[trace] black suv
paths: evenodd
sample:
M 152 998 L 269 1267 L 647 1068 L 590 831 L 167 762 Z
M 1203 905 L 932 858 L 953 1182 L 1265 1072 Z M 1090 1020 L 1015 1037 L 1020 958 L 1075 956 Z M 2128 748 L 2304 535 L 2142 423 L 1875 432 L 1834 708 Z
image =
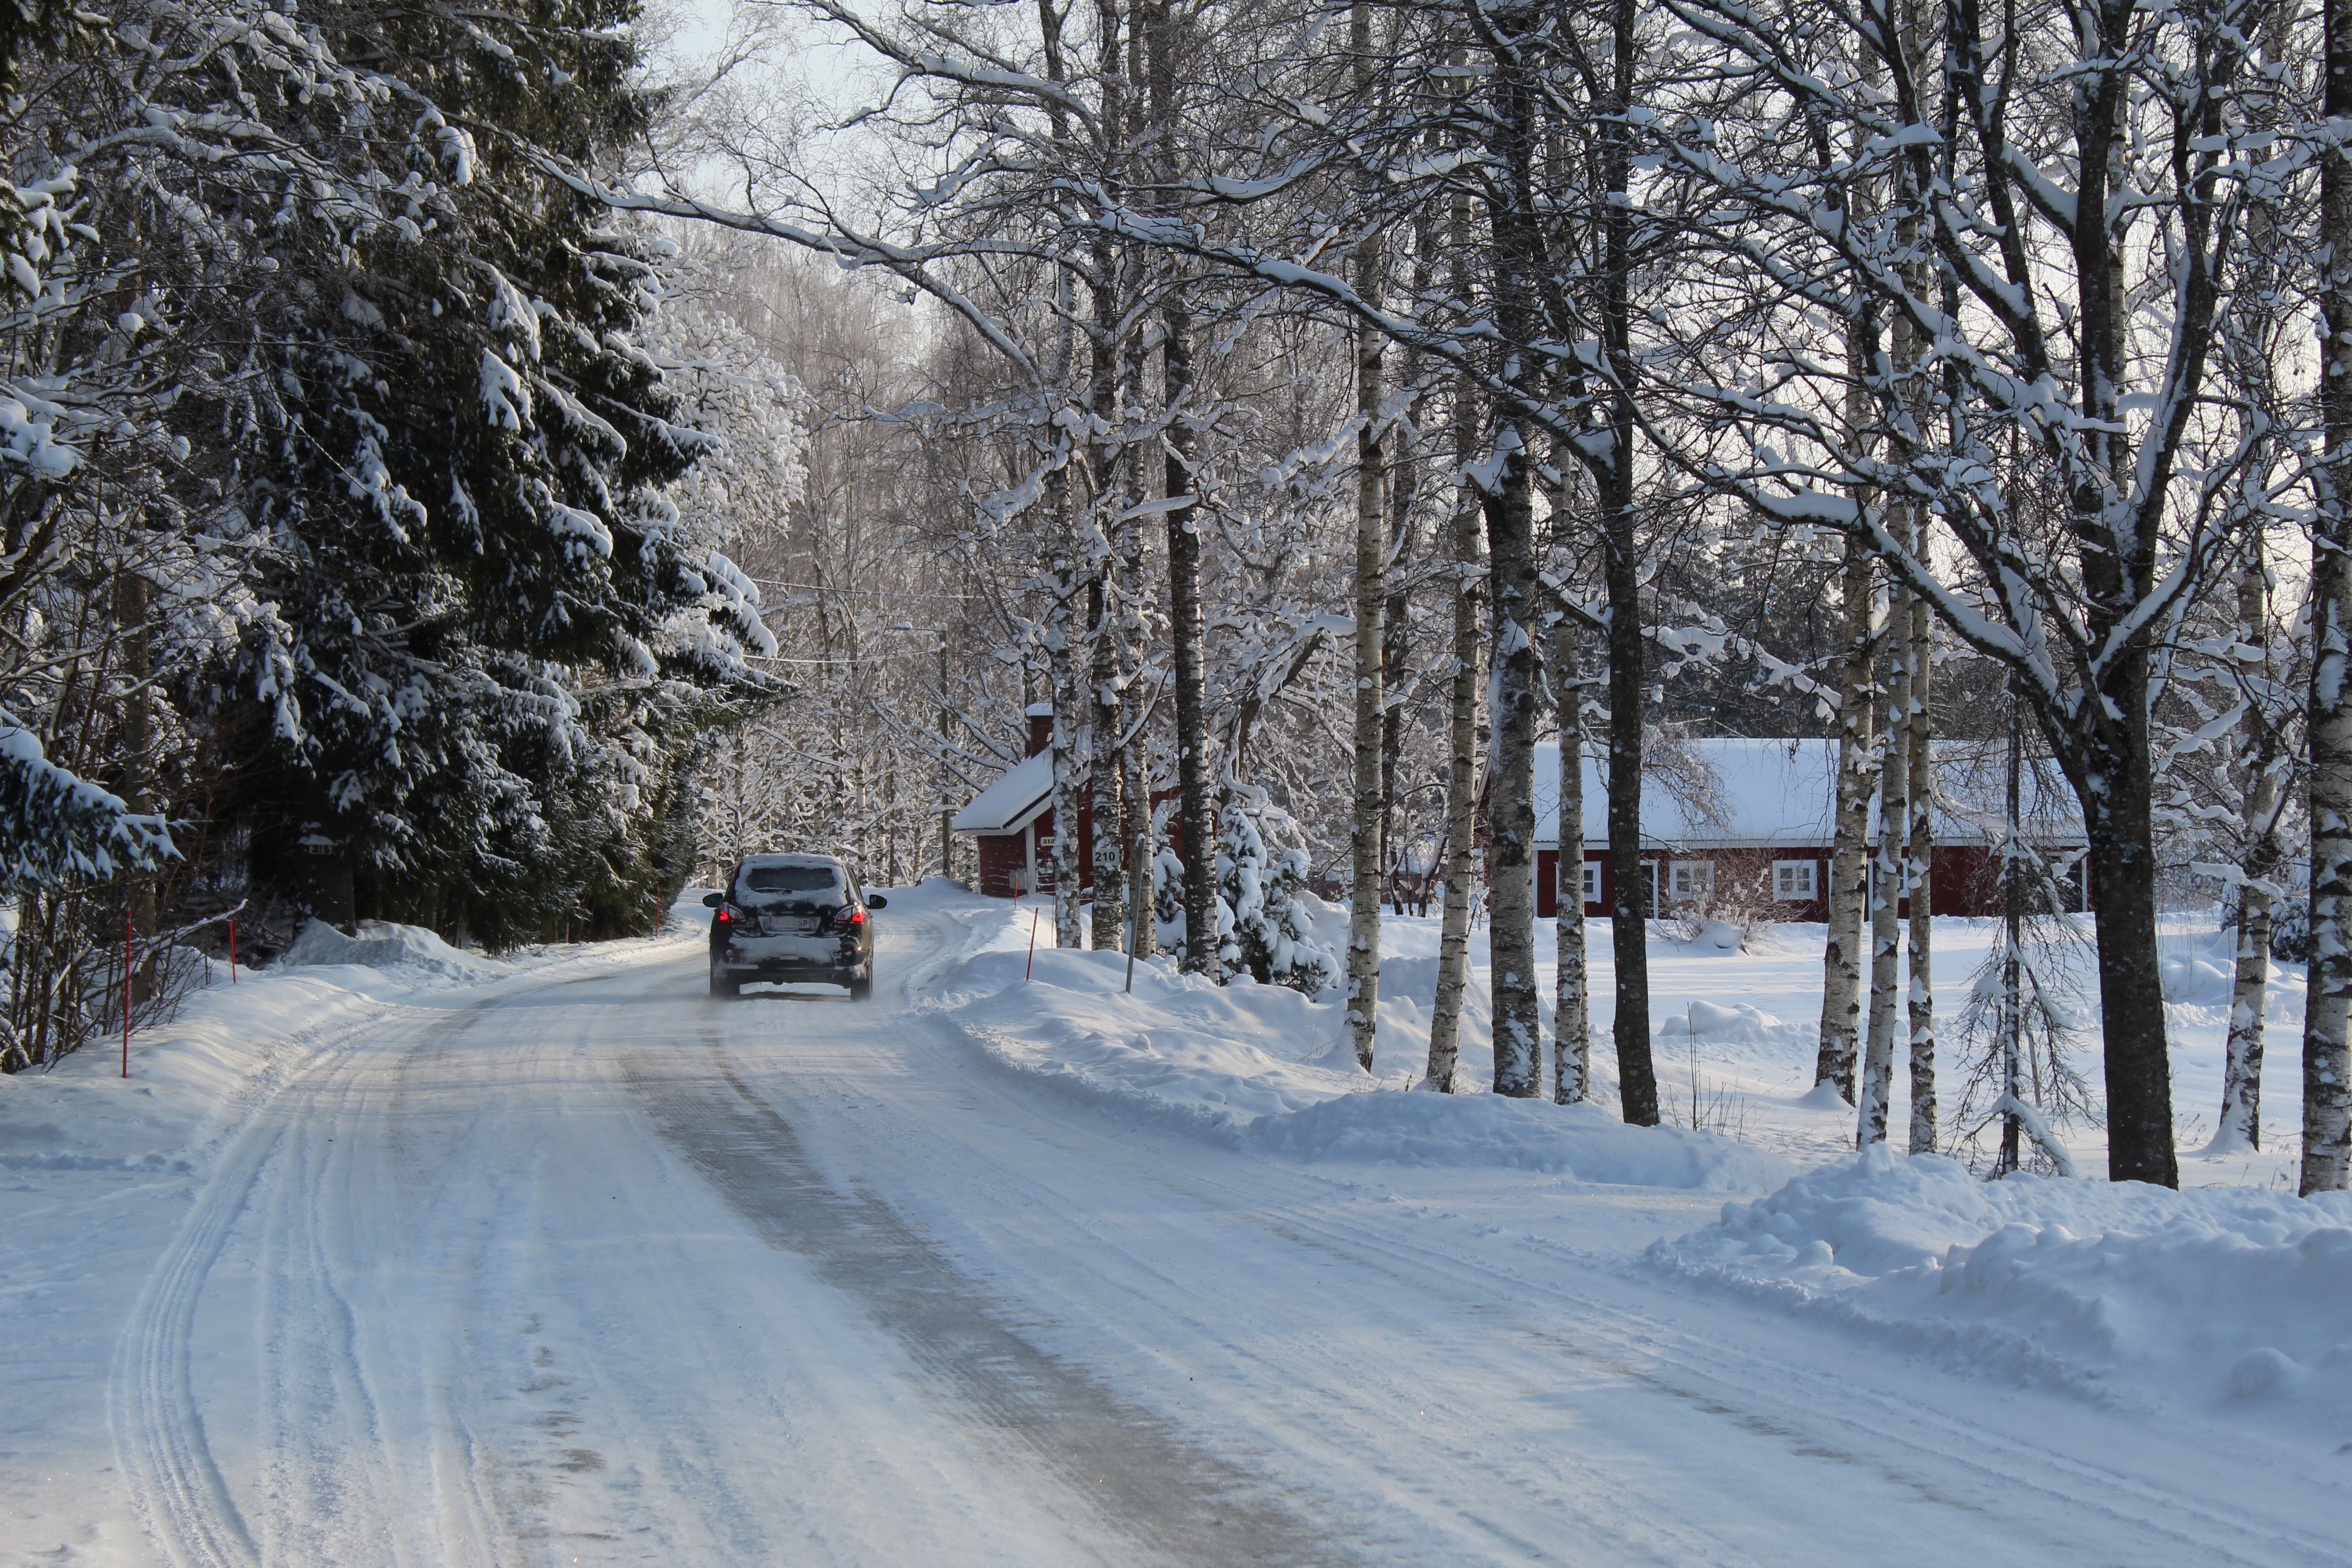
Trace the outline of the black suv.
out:
M 868 910 L 885 908 L 886 899 L 862 896 L 840 861 L 828 857 L 800 854 L 760 854 L 748 857 L 732 872 L 726 891 L 708 894 L 703 902 L 714 910 L 709 935 L 711 995 L 739 997 L 743 984 L 762 982 L 825 982 L 846 985 L 854 1001 L 868 999 L 872 989 L 873 928 Z

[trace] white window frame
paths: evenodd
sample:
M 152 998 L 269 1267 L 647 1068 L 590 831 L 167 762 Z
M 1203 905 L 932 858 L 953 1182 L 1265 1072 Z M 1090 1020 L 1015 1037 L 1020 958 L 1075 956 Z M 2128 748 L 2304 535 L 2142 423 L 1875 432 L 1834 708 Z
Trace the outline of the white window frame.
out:
M 1601 865 L 1600 861 L 1588 859 L 1581 862 L 1581 882 L 1582 900 L 1587 906 L 1602 902 L 1601 887 Z
M 1670 861 L 1667 897 L 1675 900 L 1699 899 L 1710 895 L 1713 889 L 1714 861 L 1691 859 Z
M 1780 860 L 1773 862 L 1773 897 L 1776 901 L 1813 901 L 1818 896 L 1819 874 L 1817 861 L 1807 860 Z M 1801 886 L 1792 885 L 1801 873 Z

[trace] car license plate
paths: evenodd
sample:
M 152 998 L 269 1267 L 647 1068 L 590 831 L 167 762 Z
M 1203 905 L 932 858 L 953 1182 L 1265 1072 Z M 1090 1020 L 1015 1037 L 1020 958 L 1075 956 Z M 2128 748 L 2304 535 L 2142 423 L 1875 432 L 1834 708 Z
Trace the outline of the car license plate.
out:
M 815 928 L 815 919 L 810 916 L 777 915 L 762 915 L 761 929 L 763 934 L 771 936 L 798 936 L 810 934 Z

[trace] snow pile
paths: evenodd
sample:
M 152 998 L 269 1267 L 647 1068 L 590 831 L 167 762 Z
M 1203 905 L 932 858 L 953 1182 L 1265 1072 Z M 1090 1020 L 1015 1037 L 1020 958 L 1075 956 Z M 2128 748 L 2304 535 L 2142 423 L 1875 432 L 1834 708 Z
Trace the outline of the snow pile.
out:
M 1744 1003 L 1727 1006 L 1693 998 L 1679 1011 L 1667 1014 L 1657 1026 L 1655 1035 L 1662 1039 L 1696 1039 L 1759 1043 L 1772 1037 L 1773 1032 L 1783 1028 L 1780 1019 Z
M 1135 967 L 1133 994 L 1125 994 L 1126 961 L 1119 953 L 1051 950 L 1006 952 L 968 938 L 965 961 L 942 975 L 922 1009 L 973 1041 L 995 1063 L 1129 1119 L 1150 1120 L 1262 1154 L 1310 1161 L 1514 1168 L 1554 1173 L 1580 1182 L 1754 1192 L 1784 1180 L 1791 1167 L 1777 1157 L 1722 1138 L 1668 1128 L 1630 1129 L 1602 1109 L 1469 1094 L 1406 1093 L 1419 1076 L 1426 1037 L 1385 1035 L 1371 1076 L 1356 1068 L 1339 1000 L 1316 1001 L 1285 986 L 1250 984 L 1244 975 L 1223 988 L 1150 962 Z M 1382 1011 L 1419 1011 L 1434 979 L 1433 960 L 1406 958 L 1384 962 Z M 1465 1083 L 1482 1082 L 1465 1052 Z
M 1350 1160 L 1412 1166 L 1497 1166 L 1553 1173 L 1579 1182 L 1718 1191 L 1757 1191 L 1785 1178 L 1791 1167 L 1777 1156 L 1723 1139 L 1669 1127 L 1636 1128 L 1591 1103 L 1569 1106 L 1484 1094 L 1397 1093 L 1375 1091 L 1341 1094 L 1308 1108 L 1253 1121 L 1238 1136 L 1243 1147 L 1295 1158 Z
M 273 961 L 274 969 L 353 964 L 388 973 L 404 971 L 452 981 L 470 982 L 499 977 L 511 972 L 511 965 L 455 949 L 428 929 L 392 922 L 363 921 L 357 923 L 357 935 L 349 937 L 324 921 L 308 921 L 291 944 Z
M 1807 1173 L 1761 1201 L 1727 1205 L 1718 1224 L 1649 1249 L 1653 1262 L 1668 1269 L 1875 1329 L 1995 1374 L 2142 1406 L 2235 1409 L 2269 1419 L 2287 1412 L 2352 1432 L 2352 1194 L 2305 1200 L 2265 1188 L 2173 1191 L 2141 1184 L 2015 1177 L 1989 1184 L 1941 1156 L 1904 1157 L 1883 1144 Z

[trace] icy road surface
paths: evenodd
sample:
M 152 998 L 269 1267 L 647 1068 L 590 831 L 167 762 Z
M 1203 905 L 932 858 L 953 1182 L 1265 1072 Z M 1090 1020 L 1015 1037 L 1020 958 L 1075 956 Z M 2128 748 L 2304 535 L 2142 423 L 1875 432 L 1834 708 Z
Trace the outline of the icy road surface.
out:
M 1639 1260 L 1648 1241 L 1704 1224 L 1721 1198 L 1570 1185 L 1540 1174 L 1276 1163 L 1122 1121 L 1012 1076 L 908 1006 L 904 984 L 954 933 L 920 908 L 885 919 L 877 1002 L 856 1006 L 827 994 L 707 999 L 698 941 L 650 944 L 625 963 L 394 1005 L 268 1095 L 195 1190 L 131 1309 L 109 1383 L 110 1420 L 137 1532 L 72 1546 L 0 1542 L 0 1561 L 301 1565 L 1550 1563 L 1604 1564 L 2326 1563 L 2345 1562 L 2352 1455 L 2123 1418 L 2083 1399 L 1979 1381 L 1670 1279 Z

